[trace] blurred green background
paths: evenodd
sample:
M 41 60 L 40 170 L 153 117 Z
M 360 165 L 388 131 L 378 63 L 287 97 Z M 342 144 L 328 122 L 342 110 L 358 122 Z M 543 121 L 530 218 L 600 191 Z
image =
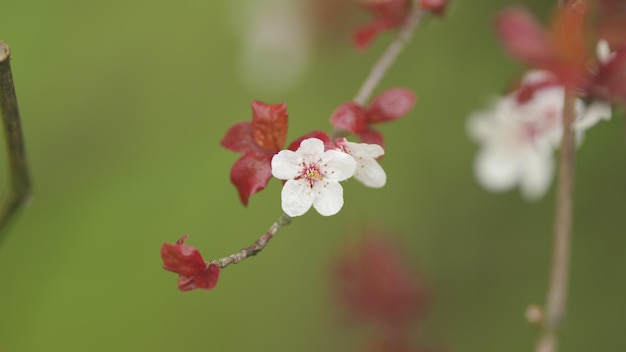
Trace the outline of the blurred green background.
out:
M 405 86 L 417 90 L 420 102 L 407 118 L 382 127 L 388 141 L 383 165 L 388 174 L 388 185 L 380 190 L 368 189 L 353 181 L 345 185 L 345 207 L 338 215 L 326 219 L 311 211 L 280 232 L 263 254 L 224 271 L 216 290 L 181 293 L 176 290 L 176 275 L 161 269 L 160 246 L 189 232 L 188 244 L 198 247 L 206 258 L 224 256 L 254 242 L 280 214 L 279 185 L 275 180 L 244 209 L 229 181 L 229 169 L 238 156 L 218 146 L 229 125 L 251 117 L 249 101 L 287 102 L 290 115 L 289 141 L 313 129 L 330 129 L 327 118 L 338 104 L 353 97 L 369 69 L 392 36 L 384 35 L 365 53 L 359 54 L 346 43 L 311 46 L 305 71 L 295 83 L 283 89 L 246 82 L 238 65 L 242 44 L 234 9 L 230 1 L 149 1 L 3 0 L 0 4 L 0 37 L 11 46 L 13 68 L 34 186 L 33 197 L 0 249 L 0 352 L 37 351 L 323 351 L 358 350 L 364 332 L 340 324 L 329 294 L 328 264 L 343 244 L 371 226 L 387 229 L 406 242 L 411 259 L 424 273 L 435 298 L 427 320 L 415 333 L 429 345 L 444 346 L 453 351 L 531 351 L 537 334 L 523 317 L 529 303 L 543 303 L 547 285 L 554 196 L 553 190 L 538 203 L 526 203 L 516 190 L 495 196 L 481 189 L 473 178 L 472 165 L 477 147 L 466 135 L 465 120 L 471 112 L 485 107 L 490 96 L 502 90 L 523 69 L 510 61 L 497 45 L 490 26 L 492 14 L 510 1 L 453 1 L 445 20 L 433 20 L 421 29 L 379 88 Z M 623 118 L 617 116 L 589 131 L 578 154 L 574 234 L 569 315 L 562 337 L 563 352 L 614 351 L 622 349 L 626 290 L 626 153 Z M 535 1 L 527 5 L 544 20 L 548 16 L 550 4 Z M 3 149 L 0 185 L 6 189 L 6 157 Z

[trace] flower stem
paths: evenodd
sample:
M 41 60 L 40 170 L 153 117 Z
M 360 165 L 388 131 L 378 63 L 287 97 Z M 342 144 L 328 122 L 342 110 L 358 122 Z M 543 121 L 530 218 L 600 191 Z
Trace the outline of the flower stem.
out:
M 566 306 L 568 290 L 571 234 L 573 219 L 573 201 L 575 158 L 575 132 L 572 127 L 575 116 L 575 107 L 577 96 L 574 88 L 566 88 L 565 92 L 563 112 L 563 137 L 561 143 L 559 162 L 559 169 L 554 230 L 554 244 L 550 279 L 542 331 L 536 347 L 536 352 L 553 352 L 557 350 L 557 331 L 563 323 L 566 313 Z
M 412 10 L 408 16 L 407 19 L 396 37 L 372 68 L 368 76 L 361 86 L 353 101 L 360 105 L 365 105 L 370 98 L 373 92 L 384 76 L 411 38 L 413 34 L 419 25 L 424 12 L 415 1 L 412 7 Z
M 224 268 L 232 264 L 236 264 L 249 257 L 253 256 L 262 251 L 272 238 L 281 228 L 291 223 L 291 217 L 283 213 L 279 219 L 269 228 L 269 230 L 250 246 L 242 249 L 241 251 L 222 258 L 211 260 L 210 263 L 218 265 L 220 268 Z
M 8 154 L 9 158 L 10 182 L 8 193 L 0 205 L 0 245 L 7 234 L 7 225 L 27 199 L 30 193 L 30 180 L 25 153 L 20 119 L 10 63 L 10 50 L 8 45 L 0 40 L 0 112 L 2 118 Z

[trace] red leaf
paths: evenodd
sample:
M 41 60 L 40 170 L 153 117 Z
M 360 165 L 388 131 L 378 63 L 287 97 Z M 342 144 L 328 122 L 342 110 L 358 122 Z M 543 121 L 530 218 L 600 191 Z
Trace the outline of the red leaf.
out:
M 402 117 L 409 113 L 416 101 L 416 94 L 411 90 L 403 88 L 395 88 L 386 91 L 380 94 L 374 99 L 370 105 L 368 113 L 368 119 L 370 123 L 376 123 L 392 121 Z
M 612 58 L 605 65 L 601 65 L 591 84 L 590 93 L 597 98 L 608 101 L 618 101 L 626 104 L 626 46 L 620 50 L 614 53 Z
M 198 273 L 192 277 L 183 277 L 179 278 L 178 283 L 178 289 L 183 292 L 189 291 L 195 289 L 211 289 L 215 287 L 218 281 L 219 277 L 220 269 L 218 265 L 214 264 L 210 264 L 207 268 Z
M 244 153 L 249 151 L 259 149 L 252 138 L 252 124 L 246 121 L 237 123 L 231 126 L 224 137 L 220 143 L 225 148 L 235 152 Z
M 443 16 L 448 2 L 447 0 L 420 0 L 419 3 L 420 8 L 424 10 L 429 11 L 436 15 L 441 16 Z
M 347 102 L 340 105 L 332 114 L 330 119 L 332 126 L 354 133 L 359 133 L 367 128 L 367 117 L 366 110 L 358 104 L 353 102 Z
M 382 134 L 378 131 L 373 129 L 366 129 L 366 130 L 362 132 L 358 135 L 362 143 L 373 144 L 377 144 L 384 148 L 384 138 Z
M 249 197 L 254 194 L 264 189 L 272 176 L 271 171 L 271 160 L 274 155 L 259 151 L 251 151 L 246 153 L 236 161 L 231 170 L 230 176 L 231 182 L 235 185 L 238 190 L 241 202 L 246 206 L 248 205 Z
M 368 48 L 378 34 L 386 28 L 379 22 L 374 22 L 362 26 L 355 31 L 353 35 L 352 40 L 355 45 L 359 50 L 363 51 Z
M 161 248 L 161 255 L 163 262 L 163 268 L 166 270 L 171 271 L 183 276 L 192 276 L 202 271 L 206 268 L 206 264 L 197 249 L 191 246 L 182 244 L 187 237 L 187 234 L 175 244 L 164 243 Z
M 553 47 L 553 44 L 548 34 L 528 11 L 523 8 L 515 6 L 502 11 L 495 17 L 495 30 L 502 44 L 511 56 L 534 66 L 544 68 L 548 65 L 552 65 L 556 58 L 556 53 Z
M 286 108 L 286 104 L 280 104 L 272 105 L 257 101 L 252 101 L 253 116 L 252 125 L 252 135 L 257 145 L 267 150 L 279 152 L 284 146 L 286 138 L 288 123 L 288 114 Z
M 288 149 L 294 151 L 298 149 L 302 141 L 306 139 L 312 138 L 316 138 L 324 142 L 325 148 L 326 150 L 335 148 L 329 137 L 325 132 L 321 131 L 313 131 L 300 137 L 295 140 L 289 145 Z

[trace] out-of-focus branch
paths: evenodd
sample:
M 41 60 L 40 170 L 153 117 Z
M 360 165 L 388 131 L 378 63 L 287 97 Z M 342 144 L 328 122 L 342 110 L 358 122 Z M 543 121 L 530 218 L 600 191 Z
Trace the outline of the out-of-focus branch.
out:
M 353 101 L 360 105 L 365 105 L 384 76 L 406 45 L 411 39 L 415 31 L 421 22 L 424 12 L 415 1 L 405 23 L 400 29 L 396 37 L 372 68 L 368 76 L 361 86 Z
M 575 89 L 566 87 L 563 112 L 563 135 L 560 151 L 555 220 L 554 227 L 554 242 L 550 280 L 542 329 L 536 348 L 536 352 L 555 352 L 557 348 L 557 332 L 562 324 L 566 314 L 566 307 L 568 291 L 571 237 L 573 218 L 573 200 L 576 138 L 572 126 L 576 115 L 575 106 L 577 97 Z
M 0 244 L 7 233 L 7 226 L 10 221 L 29 197 L 31 185 L 26 158 L 17 101 L 16 96 L 10 63 L 10 50 L 8 45 L 0 40 L 0 112 L 2 118 L 9 160 L 10 180 L 9 188 L 0 206 Z

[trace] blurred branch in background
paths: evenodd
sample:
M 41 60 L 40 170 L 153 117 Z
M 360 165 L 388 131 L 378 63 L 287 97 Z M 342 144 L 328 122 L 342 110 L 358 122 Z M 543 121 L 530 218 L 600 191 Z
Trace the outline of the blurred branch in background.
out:
M 0 112 L 2 118 L 9 160 L 10 180 L 9 188 L 0 206 L 0 245 L 8 232 L 8 225 L 10 221 L 29 197 L 31 185 L 27 164 L 17 102 L 10 63 L 10 50 L 8 45 L 0 40 Z

